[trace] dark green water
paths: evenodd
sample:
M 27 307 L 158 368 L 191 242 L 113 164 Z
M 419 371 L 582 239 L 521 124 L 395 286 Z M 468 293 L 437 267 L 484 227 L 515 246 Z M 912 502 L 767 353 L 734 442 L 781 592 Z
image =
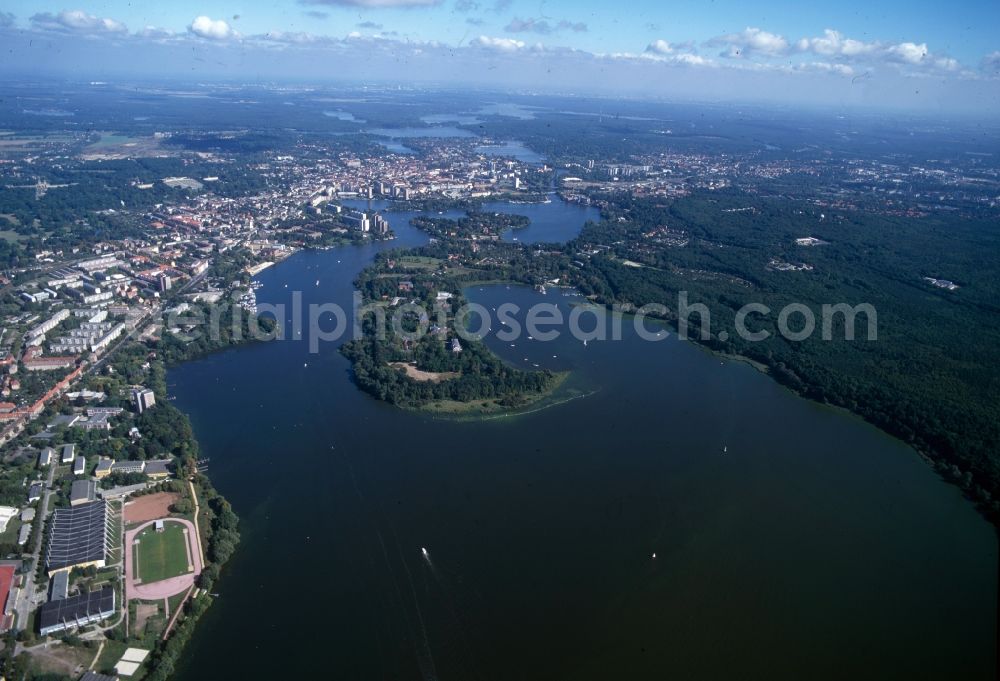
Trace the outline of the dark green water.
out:
M 231 500 L 242 518 L 243 543 L 218 584 L 220 596 L 200 625 L 178 679 L 669 679 L 996 679 L 997 544 L 995 534 L 955 489 L 940 482 L 912 450 L 849 415 L 798 399 L 746 365 L 721 361 L 684 342 L 641 342 L 626 323 L 624 341 L 584 345 L 566 336 L 552 343 L 492 344 L 510 362 L 573 369 L 573 386 L 596 392 L 583 399 L 513 419 L 456 423 L 397 410 L 358 392 L 333 344 L 310 356 L 305 342 L 279 342 L 242 348 L 172 370 L 169 381 L 179 406 L 190 414 L 216 486 Z M 298 288 L 308 302 L 350 303 L 351 280 L 383 244 L 299 254 L 260 275 L 262 302 L 287 302 Z M 489 308 L 508 301 L 570 303 L 571 298 L 500 286 L 468 293 Z M 402 246 L 424 241 L 400 216 L 392 221 Z

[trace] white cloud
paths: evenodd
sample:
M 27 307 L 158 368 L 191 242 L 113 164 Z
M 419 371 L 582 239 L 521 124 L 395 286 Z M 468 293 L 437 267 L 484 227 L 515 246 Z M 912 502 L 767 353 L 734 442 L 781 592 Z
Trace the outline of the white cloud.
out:
M 784 37 L 753 27 L 748 27 L 741 32 L 718 36 L 709 40 L 706 44 L 713 47 L 723 46 L 729 48 L 720 55 L 727 57 L 736 58 L 758 54 L 772 56 L 782 55 L 788 52 L 790 47 L 788 42 Z
M 492 50 L 506 52 L 514 52 L 527 47 L 525 42 L 509 38 L 498 38 L 486 36 L 480 36 L 470 41 L 470 45 Z
M 630 60 L 652 62 L 684 66 L 715 66 L 716 63 L 709 59 L 694 53 L 681 51 L 681 49 L 691 49 L 685 45 L 675 45 L 662 40 L 657 40 L 647 46 L 646 50 L 642 54 L 626 53 L 614 53 L 606 55 L 594 55 L 600 58 L 610 58 L 616 60 Z
M 758 28 L 748 27 L 744 31 L 715 37 L 705 43 L 708 47 L 726 47 L 720 56 L 762 66 L 782 66 L 787 69 L 824 71 L 846 74 L 846 67 L 850 65 L 874 66 L 889 64 L 914 74 L 926 74 L 930 72 L 954 72 L 962 69 L 958 61 L 946 55 L 932 54 L 926 43 L 904 42 L 894 44 L 875 41 L 868 42 L 850 38 L 833 29 L 825 29 L 821 36 L 803 38 L 791 43 L 782 36 Z M 659 45 L 662 40 L 647 47 L 647 54 L 670 54 L 659 50 L 665 47 L 675 49 L 671 44 Z M 814 55 L 824 60 L 812 62 L 793 61 L 796 55 Z M 778 63 L 776 57 L 787 61 Z
M 960 68 L 960 64 L 956 59 L 949 57 L 936 57 L 933 61 L 934 67 L 940 70 L 949 71 L 956 71 Z
M 673 56 L 670 60 L 674 63 L 695 66 L 702 66 L 711 65 L 711 61 L 699 55 L 688 53 L 682 53 Z
M 225 40 L 235 36 L 236 32 L 223 20 L 215 20 L 203 15 L 195 18 L 188 28 L 189 32 L 199 37 L 212 40 Z
M 826 29 L 822 37 L 804 38 L 797 42 L 796 47 L 801 52 L 811 52 L 824 56 L 833 56 L 856 57 L 861 55 L 870 54 L 878 50 L 879 46 L 875 43 L 867 43 L 853 39 L 847 38 L 836 30 Z
M 649 44 L 646 49 L 646 52 L 651 54 L 666 55 L 674 53 L 674 47 L 667 41 L 660 39 Z
M 916 44 L 912 42 L 906 42 L 891 46 L 886 51 L 887 55 L 899 61 L 910 64 L 920 64 L 928 55 L 927 43 Z
M 80 10 L 64 10 L 55 15 L 47 12 L 37 13 L 30 18 L 32 25 L 38 29 L 88 34 L 128 34 L 128 29 L 124 24 L 114 19 L 96 17 Z

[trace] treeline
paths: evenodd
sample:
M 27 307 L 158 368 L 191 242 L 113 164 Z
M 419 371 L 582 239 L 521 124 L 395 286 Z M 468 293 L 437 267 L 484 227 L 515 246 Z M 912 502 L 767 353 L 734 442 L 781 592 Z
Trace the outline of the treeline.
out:
M 412 220 L 413 225 L 433 236 L 441 238 L 455 238 L 464 239 L 475 235 L 482 238 L 499 237 L 510 229 L 519 229 L 528 227 L 531 221 L 526 216 L 501 213 L 470 212 L 464 217 L 456 220 L 450 219 L 419 216 Z
M 158 353 L 169 367 L 251 341 L 273 337 L 277 323 L 269 317 L 258 317 L 252 313 L 243 310 L 233 303 L 219 303 L 214 305 L 203 303 L 192 304 L 191 309 L 176 320 L 179 325 L 191 324 L 195 325 L 189 333 L 174 334 L 167 329 L 163 330 L 160 341 L 156 345 Z
M 362 339 L 352 341 L 342 346 L 342 351 L 351 361 L 355 379 L 359 387 L 379 399 L 404 407 L 419 407 L 435 401 L 446 400 L 465 402 L 490 398 L 506 406 L 515 406 L 521 403 L 526 395 L 546 390 L 555 378 L 550 371 L 527 372 L 511 368 L 493 354 L 480 342 L 462 341 L 462 353 L 454 353 L 446 346 L 443 339 L 436 336 L 424 337 L 412 353 L 396 341 L 380 341 L 367 332 Z M 406 375 L 403 369 L 392 367 L 389 363 L 413 361 L 420 370 L 438 373 L 456 373 L 456 376 L 439 382 L 414 380 Z

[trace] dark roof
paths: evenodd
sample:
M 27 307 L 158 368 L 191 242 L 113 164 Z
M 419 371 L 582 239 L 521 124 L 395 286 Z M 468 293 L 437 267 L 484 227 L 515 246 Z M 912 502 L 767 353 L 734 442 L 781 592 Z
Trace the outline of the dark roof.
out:
M 69 597 L 61 600 L 45 602 L 39 609 L 38 620 L 40 631 L 64 622 L 71 622 L 106 613 L 115 613 L 115 593 L 113 587 L 107 586 L 100 590 Z
M 145 467 L 145 473 L 148 475 L 153 475 L 167 473 L 168 474 L 174 463 L 170 460 L 153 460 L 151 461 L 147 461 Z
M 112 473 L 123 473 L 142 472 L 145 466 L 145 462 L 140 460 L 125 460 L 121 461 L 115 461 L 112 465 L 111 469 Z
M 50 571 L 106 559 L 106 527 L 107 505 L 105 501 L 96 501 L 69 508 L 58 509 L 54 512 L 50 527 L 46 558 L 46 567 Z
M 77 501 L 82 499 L 88 501 L 93 501 L 96 497 L 96 482 L 91 480 L 77 480 L 72 483 L 70 497 L 71 501 Z

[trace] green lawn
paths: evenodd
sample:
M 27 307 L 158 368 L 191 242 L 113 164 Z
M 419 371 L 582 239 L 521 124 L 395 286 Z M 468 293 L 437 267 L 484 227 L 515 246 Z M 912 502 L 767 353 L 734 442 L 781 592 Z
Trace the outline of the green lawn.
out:
M 158 533 L 152 526 L 138 535 L 137 542 L 133 547 L 133 557 L 141 583 L 146 584 L 189 573 L 188 563 L 187 540 L 184 534 L 184 528 L 180 524 L 167 522 L 163 531 Z

